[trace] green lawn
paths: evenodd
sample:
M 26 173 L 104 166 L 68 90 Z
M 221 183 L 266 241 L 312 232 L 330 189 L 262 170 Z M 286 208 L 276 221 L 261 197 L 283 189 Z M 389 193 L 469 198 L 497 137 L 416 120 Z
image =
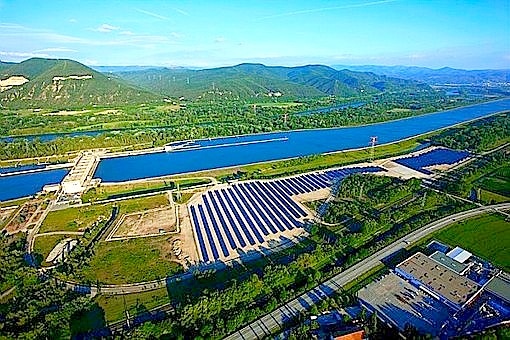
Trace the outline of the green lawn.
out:
M 112 322 L 126 318 L 125 310 L 127 309 L 132 316 L 151 309 L 169 302 L 168 292 L 166 288 L 161 288 L 156 290 L 146 292 L 122 295 L 99 295 L 96 299 L 96 301 L 100 307 L 104 310 L 106 322 Z
M 54 231 L 79 231 L 91 226 L 91 224 L 99 219 L 108 219 L 111 214 L 112 207 L 114 203 L 96 204 L 75 208 L 69 208 L 50 212 L 45 219 L 40 229 L 39 233 L 44 233 Z M 129 199 L 117 202 L 120 209 L 120 214 L 142 211 L 168 205 L 169 203 L 166 193 L 152 196 L 133 199 Z
M 44 261 L 54 247 L 62 240 L 69 237 L 75 238 L 78 236 L 58 235 L 49 235 L 47 236 L 40 236 L 35 239 L 34 247 L 33 251 L 38 254 L 42 255 L 42 260 Z
M 510 198 L 493 192 L 487 190 L 481 189 L 480 192 L 480 200 L 483 202 L 490 204 L 493 202 L 498 203 L 506 202 L 510 201 Z
M 134 199 L 130 199 L 119 201 L 117 203 L 119 207 L 119 213 L 122 214 L 135 212 L 148 210 L 169 205 L 168 195 L 165 193 L 156 195 L 144 197 Z
M 102 283 L 118 284 L 123 283 L 131 283 L 154 280 L 160 278 L 182 271 L 182 266 L 170 259 L 171 249 L 171 237 L 153 237 L 149 238 L 142 238 L 110 242 L 101 242 L 96 245 L 94 254 L 89 265 L 80 270 L 86 280 L 94 283 L 98 280 Z
M 29 200 L 29 198 L 20 198 L 22 199 L 18 199 L 6 201 L 0 202 L 0 208 L 14 206 L 19 206 L 23 204 Z
M 503 216 L 495 214 L 485 215 L 457 223 L 445 229 L 434 235 L 435 238 L 452 246 L 459 246 L 471 252 L 476 255 L 486 259 L 506 271 L 510 271 L 510 252 L 507 250 L 510 249 L 510 222 L 505 221 Z
M 112 204 L 104 204 L 102 205 L 93 205 L 76 208 L 71 208 L 55 211 L 51 211 L 44 220 L 39 232 L 40 233 L 55 231 L 77 231 L 89 227 L 92 223 L 101 218 L 106 220 L 111 216 Z
M 84 194 L 82 198 L 84 202 L 90 202 L 108 199 L 110 197 L 114 195 L 135 195 L 147 192 L 149 190 L 166 190 L 173 189 L 175 184 L 179 184 L 181 189 L 199 185 L 207 184 L 211 182 L 211 180 L 206 178 L 186 178 L 182 179 L 162 179 L 122 184 L 109 185 L 105 185 L 90 189 Z
M 485 189 L 499 194 L 505 196 L 510 196 L 510 178 L 503 178 L 499 176 L 495 176 L 495 174 L 492 174 L 479 180 L 481 187 Z

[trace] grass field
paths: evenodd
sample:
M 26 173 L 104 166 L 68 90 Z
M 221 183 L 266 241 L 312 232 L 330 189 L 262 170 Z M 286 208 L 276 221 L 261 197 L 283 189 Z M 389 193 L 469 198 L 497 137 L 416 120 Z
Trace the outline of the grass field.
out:
M 485 215 L 457 223 L 445 229 L 434 235 L 435 238 L 452 246 L 459 246 L 471 252 L 476 255 L 486 259 L 495 265 L 507 271 L 510 271 L 510 252 L 507 250 L 510 249 L 510 222 L 505 221 L 503 216 L 495 214 Z
M 477 184 L 481 186 L 482 188 L 487 190 L 498 194 L 504 196 L 510 196 L 510 165 L 506 165 L 481 178 L 477 180 Z
M 171 260 L 171 237 L 154 237 L 150 238 L 142 238 L 110 242 L 99 242 L 95 248 L 95 253 L 92 258 L 89 265 L 81 270 L 84 278 L 92 282 L 111 283 L 109 284 L 132 283 L 153 280 L 177 273 L 182 271 L 182 266 Z
M 29 198 L 23 198 L 19 199 L 11 200 L 8 201 L 0 202 L 0 208 L 14 206 L 18 206 L 23 204 L 29 200 Z
M 47 236 L 40 236 L 35 239 L 34 247 L 33 251 L 38 254 L 42 255 L 42 260 L 44 261 L 54 247 L 62 240 L 66 238 L 71 237 L 76 238 L 76 235 L 71 236 L 63 235 L 49 235 Z
M 101 295 L 96 298 L 97 304 L 104 310 L 106 322 L 112 322 L 126 318 L 125 310 L 127 309 L 131 315 L 136 315 L 147 310 L 151 309 L 169 302 L 168 292 L 166 288 L 163 288 L 146 292 L 122 295 Z
M 156 195 L 132 199 L 128 199 L 117 202 L 121 214 L 143 211 L 160 207 L 167 206 L 169 203 L 168 196 L 165 194 L 160 194 Z
M 139 182 L 111 185 L 106 185 L 91 189 L 84 194 L 82 198 L 84 202 L 90 202 L 108 199 L 109 198 L 115 195 L 134 195 L 146 192 L 151 190 L 160 191 L 174 189 L 178 183 L 181 189 L 199 185 L 207 184 L 211 182 L 211 180 L 206 178 L 195 178 L 173 179 L 166 179 L 161 179 Z
M 111 213 L 112 208 L 112 204 L 104 204 L 102 205 L 93 205 L 76 208 L 69 208 L 61 210 L 49 212 L 42 224 L 39 233 L 42 233 L 54 231 L 79 231 L 79 229 L 84 229 L 92 225 L 92 223 L 101 218 L 104 219 L 108 219 Z
M 480 191 L 480 200 L 483 202 L 490 204 L 493 202 L 498 203 L 506 202 L 510 201 L 510 198 L 493 192 L 482 189 Z

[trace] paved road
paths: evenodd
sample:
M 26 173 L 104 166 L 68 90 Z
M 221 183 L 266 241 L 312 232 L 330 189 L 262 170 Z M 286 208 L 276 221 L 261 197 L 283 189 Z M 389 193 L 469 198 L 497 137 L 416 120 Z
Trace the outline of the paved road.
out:
M 340 273 L 309 291 L 294 299 L 270 313 L 256 320 L 250 324 L 227 337 L 228 340 L 243 339 L 260 339 L 282 329 L 285 323 L 297 317 L 300 313 L 308 310 L 315 304 L 332 295 L 343 286 L 365 273 L 381 264 L 381 260 L 434 232 L 450 224 L 463 220 L 468 219 L 481 214 L 510 209 L 510 203 L 506 203 L 496 205 L 481 207 L 451 215 L 429 224 L 401 238 L 362 261 Z

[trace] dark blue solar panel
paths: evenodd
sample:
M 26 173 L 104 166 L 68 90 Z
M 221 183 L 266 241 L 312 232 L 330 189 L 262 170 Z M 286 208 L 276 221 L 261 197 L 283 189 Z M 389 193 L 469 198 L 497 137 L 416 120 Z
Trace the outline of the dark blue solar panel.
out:
M 277 180 L 272 182 L 277 188 L 285 194 L 289 196 L 292 196 L 293 194 L 286 186 L 282 181 Z
M 198 220 L 196 215 L 196 211 L 194 206 L 190 206 L 190 210 L 194 224 L 196 233 L 198 238 L 199 244 L 202 254 L 203 260 L 206 262 L 210 261 L 209 260 L 209 256 L 208 256 L 203 237 Z
M 259 225 L 262 231 L 265 235 L 269 234 L 266 229 L 262 227 L 262 223 L 255 214 L 253 210 L 249 205 L 244 197 L 245 196 L 240 195 L 237 190 L 230 190 L 229 192 L 231 196 L 245 218 L 251 229 L 254 233 L 257 239 L 260 243 L 265 242 L 259 231 Z M 253 223 L 252 218 L 258 224 L 256 225 Z M 236 189 L 235 184 L 232 188 Z M 241 205 L 240 199 L 243 203 Z M 244 206 L 244 209 L 240 208 Z
M 250 244 L 253 245 L 256 243 L 252 236 L 249 232 L 245 224 L 231 200 L 230 195 L 232 194 L 232 190 L 230 189 L 222 189 L 221 191 L 224 196 L 226 200 L 228 205 L 234 214 L 236 218 L 236 221 L 240 224 L 242 229 Z M 241 211 L 242 207 L 242 206 L 238 204 L 237 206 Z M 248 218 L 247 223 L 251 224 L 251 219 L 250 221 Z M 259 236 L 260 238 L 260 233 Z
M 419 155 L 415 156 L 408 157 L 395 160 L 395 162 L 418 171 L 430 174 L 431 172 L 423 168 L 430 166 L 445 164 L 449 165 L 454 164 L 468 157 L 469 157 L 470 153 L 466 151 L 459 151 L 440 148 L 442 149 L 435 149 Z
M 289 196 L 281 195 L 279 192 L 274 186 L 275 182 L 267 182 L 263 183 L 259 182 L 258 184 L 263 188 L 267 189 L 266 190 L 265 192 L 276 201 L 277 201 L 281 202 L 284 207 L 292 214 L 294 218 L 298 218 L 301 217 L 300 213 L 295 209 L 291 203 L 292 201 Z
M 331 184 L 330 179 L 326 174 L 317 174 L 316 176 L 320 179 L 328 186 Z
M 216 193 L 216 197 L 222 208 L 222 209 L 230 223 L 230 225 L 234 232 L 241 247 L 245 247 L 246 243 L 239 230 L 235 222 L 226 206 L 224 197 L 220 191 L 215 191 Z M 238 212 L 234 212 L 235 215 Z
M 300 179 L 304 181 L 306 183 L 313 188 L 313 192 L 314 191 L 321 189 L 321 186 L 317 184 L 310 178 L 304 175 L 299 177 L 301 178 Z
M 213 192 L 209 191 L 207 193 L 215 211 L 220 221 L 220 225 L 221 225 L 225 234 L 232 250 L 237 248 L 237 246 L 231 234 L 226 221 L 222 214 L 217 202 L 216 195 L 213 195 Z M 221 235 L 216 236 L 221 238 Z M 214 194 L 216 194 L 216 191 L 214 191 Z M 213 218 L 212 214 L 210 218 Z
M 266 226 L 270 229 L 273 234 L 278 232 L 273 224 L 273 223 L 266 215 L 262 210 L 257 203 L 257 199 L 251 195 L 250 195 L 248 191 L 244 185 L 238 185 L 237 187 L 242 191 L 245 196 L 249 201 L 255 209 L 260 217 L 262 218 Z
M 288 179 L 284 179 L 289 183 L 291 189 L 293 188 L 297 190 L 299 194 L 307 192 L 308 190 L 302 186 L 302 185 L 292 178 L 286 178 Z
M 224 240 L 220 232 L 220 230 L 216 220 L 212 212 L 208 199 L 205 195 L 202 196 L 207 212 L 209 216 L 221 248 L 225 257 L 229 255 L 229 253 Z
M 311 192 L 315 191 L 315 188 L 308 183 L 307 182 L 302 176 L 297 176 L 299 177 L 293 177 L 292 179 L 300 185 L 301 185 L 302 188 L 306 190 L 305 193 Z
M 292 215 L 293 215 L 287 204 L 286 204 L 274 196 L 273 193 L 264 186 L 259 182 L 255 182 L 253 186 L 255 190 L 259 193 L 260 196 L 264 198 L 270 203 L 277 214 L 288 229 L 293 229 L 293 226 L 300 226 L 299 222 L 294 219 Z M 290 220 L 290 222 L 287 221 Z
M 298 189 L 294 187 L 296 186 L 287 179 L 281 179 L 282 185 L 286 187 L 285 188 L 291 192 L 292 192 L 293 195 L 299 194 L 300 193 Z
M 288 229 L 292 229 L 293 227 L 284 217 L 273 201 L 266 196 L 258 187 L 254 185 L 256 183 L 251 183 L 247 187 L 254 197 L 262 198 L 259 201 L 259 203 L 266 207 L 266 211 L 274 223 L 280 231 L 284 231 L 285 229 L 283 226 L 276 222 L 278 218 Z
M 309 179 L 312 183 L 316 184 L 319 188 L 324 188 L 328 187 L 328 183 L 320 178 L 316 175 L 305 175 L 304 177 Z
M 213 254 L 213 258 L 216 260 L 219 259 L 219 254 L 216 248 L 216 246 L 211 232 L 207 221 L 205 215 L 202 205 L 198 205 L 199 214 L 205 229 L 210 248 Z
M 282 194 L 277 190 L 275 190 L 274 193 L 279 196 L 282 201 L 285 201 L 289 203 L 291 207 L 293 207 L 299 215 L 300 216 L 305 216 L 307 215 L 305 211 L 293 200 L 292 200 L 290 196 L 285 196 L 287 195 Z M 266 183 L 269 185 L 274 185 L 274 183 L 268 182 Z

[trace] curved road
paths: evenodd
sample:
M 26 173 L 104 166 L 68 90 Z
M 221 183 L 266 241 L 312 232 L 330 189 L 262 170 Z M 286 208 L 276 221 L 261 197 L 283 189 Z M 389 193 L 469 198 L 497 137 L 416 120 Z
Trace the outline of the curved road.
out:
M 510 203 L 505 203 L 489 206 L 484 206 L 445 217 L 437 221 L 431 223 L 399 239 L 365 259 L 340 273 L 309 291 L 292 300 L 270 313 L 258 319 L 227 337 L 228 340 L 245 339 L 262 339 L 283 328 L 286 323 L 295 318 L 302 312 L 309 310 L 311 306 L 334 294 L 338 290 L 361 275 L 380 265 L 383 259 L 432 233 L 441 229 L 450 224 L 463 220 L 468 219 L 481 214 L 495 212 L 499 210 L 506 210 L 510 209 Z

